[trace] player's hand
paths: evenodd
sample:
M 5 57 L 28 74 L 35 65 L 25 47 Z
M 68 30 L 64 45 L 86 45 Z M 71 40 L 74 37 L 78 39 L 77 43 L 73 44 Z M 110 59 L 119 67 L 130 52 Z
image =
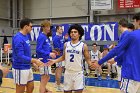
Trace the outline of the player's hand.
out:
M 39 70 L 39 66 L 38 66 L 34 63 L 33 62 L 33 66 L 35 70 Z
M 115 47 L 115 43 L 114 43 L 110 45 L 109 48 L 109 49 L 113 49 Z
M 60 55 L 61 51 L 57 48 L 56 48 L 53 50 L 51 51 L 57 55 Z
M 67 33 L 64 37 L 65 40 L 67 40 L 69 36 Z
M 31 58 L 33 59 L 31 60 L 32 62 L 33 63 L 40 67 L 44 66 L 44 64 L 41 60 L 40 62 L 40 59 Z
M 115 63 L 115 61 L 113 57 L 112 59 L 108 60 L 108 63 L 113 64 Z
M 48 59 L 48 63 L 47 61 L 46 66 L 50 66 L 54 64 L 55 62 L 56 61 L 52 59 Z
M 99 62 L 95 60 L 91 62 L 93 63 L 90 65 L 91 69 L 94 69 L 92 68 L 96 69 L 100 67 L 101 66 L 97 63 Z
M 42 61 L 38 60 L 35 62 L 36 65 L 40 67 L 44 66 L 44 63 Z
M 55 57 L 56 59 L 56 54 L 52 52 L 51 52 L 49 56 L 54 59 Z

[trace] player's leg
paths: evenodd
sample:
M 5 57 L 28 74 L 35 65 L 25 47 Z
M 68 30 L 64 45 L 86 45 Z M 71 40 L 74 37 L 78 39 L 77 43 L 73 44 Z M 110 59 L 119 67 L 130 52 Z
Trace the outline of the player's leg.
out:
M 39 91 L 41 92 L 39 93 L 45 93 L 45 92 L 50 90 L 46 89 L 46 86 L 50 78 L 49 73 L 48 69 L 49 71 L 48 67 L 41 67 L 40 70 L 41 78 Z
M 140 85 L 137 92 L 138 93 L 140 93 Z
M 73 86 L 74 86 L 75 93 L 82 93 L 85 86 L 85 81 L 84 83 L 85 80 L 83 72 L 78 72 L 80 73 L 76 73 L 73 77 L 74 77 L 74 81 L 75 81 Z
M 101 65 L 98 69 L 98 80 L 101 80 L 102 79 L 101 74 L 102 74 L 102 70 Z
M 14 81 L 16 85 L 16 93 L 24 93 L 25 89 L 25 88 L 27 85 L 29 75 L 30 71 L 30 69 L 24 70 L 18 70 L 13 68 L 12 70 L 13 74 Z
M 34 86 L 34 82 L 32 81 L 30 82 L 28 82 L 26 88 L 26 93 L 33 93 Z
M 33 77 L 33 73 L 31 68 L 30 70 L 30 74 L 28 78 L 28 82 L 26 88 L 26 92 L 29 93 L 33 93 L 34 86 Z
M 46 91 L 46 86 L 50 78 L 49 75 L 42 75 L 41 77 L 40 86 L 40 90 L 39 88 L 40 93 L 45 93 Z M 48 91 L 48 90 L 47 89 L 47 91 Z
M 121 86 L 120 87 L 121 93 L 137 93 L 138 89 L 140 86 L 140 82 L 134 81 L 135 80 L 125 79 L 123 78 L 121 82 Z
M 72 93 L 73 87 L 73 79 L 72 81 L 73 78 L 71 73 L 68 73 L 70 72 L 66 70 L 64 74 L 64 93 Z
M 119 66 L 117 66 L 117 68 L 118 80 L 119 86 L 121 86 L 121 78 L 122 80 L 121 75 L 121 67 Z
M 106 79 L 109 80 L 110 78 L 111 65 L 110 63 L 106 63 L 107 69 L 107 75 Z
M 72 93 L 72 91 L 64 91 L 64 93 Z
M 115 63 L 111 65 L 112 69 L 111 68 L 112 72 L 112 76 L 110 77 L 115 78 L 117 75 L 117 63 Z
M 57 67 L 56 70 L 55 75 L 56 83 L 57 87 L 56 85 L 57 89 L 57 91 L 62 91 L 62 89 L 60 85 L 61 85 L 61 79 L 63 68 L 64 67 Z
M 95 77 L 99 76 L 98 75 L 98 69 L 95 69 Z
M 24 93 L 26 85 L 20 85 L 16 84 L 16 93 Z
M 75 91 L 75 93 L 82 93 L 84 91 L 82 90 L 77 90 L 79 91 Z

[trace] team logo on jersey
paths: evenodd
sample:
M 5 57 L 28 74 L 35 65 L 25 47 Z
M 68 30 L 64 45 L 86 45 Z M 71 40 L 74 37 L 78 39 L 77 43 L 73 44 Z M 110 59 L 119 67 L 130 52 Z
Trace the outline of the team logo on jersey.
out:
M 59 40 L 62 42 L 60 43 L 64 43 L 64 39 Z
M 46 39 L 46 42 L 48 42 L 48 39 Z
M 67 50 L 68 53 L 72 53 L 79 54 L 80 52 L 81 51 L 73 50 Z
M 26 43 L 29 47 L 30 45 L 30 41 L 28 40 L 27 39 Z

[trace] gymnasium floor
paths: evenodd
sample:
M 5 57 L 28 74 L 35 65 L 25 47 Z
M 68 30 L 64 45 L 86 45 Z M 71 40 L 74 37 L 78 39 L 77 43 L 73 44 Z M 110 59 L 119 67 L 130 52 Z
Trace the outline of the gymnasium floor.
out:
M 118 80 L 106 80 L 104 79 L 100 81 L 96 80 L 98 79 L 92 78 L 86 78 L 85 83 L 86 83 L 86 87 L 83 93 L 120 93 L 119 89 L 117 88 L 119 87 L 117 81 Z M 3 81 L 3 83 L 1 87 L 0 88 L 0 93 L 15 93 L 15 86 L 13 82 L 12 75 L 12 73 L 10 72 L 7 77 L 8 78 L 4 78 Z M 38 74 L 34 74 L 35 84 L 35 88 L 33 93 L 39 93 L 39 82 L 40 76 Z M 55 88 L 54 87 L 54 75 L 51 75 L 51 78 L 48 84 L 48 89 L 52 90 L 53 92 L 54 93 L 64 93 L 62 92 L 56 92 Z M 62 77 L 62 81 L 63 83 L 63 79 Z

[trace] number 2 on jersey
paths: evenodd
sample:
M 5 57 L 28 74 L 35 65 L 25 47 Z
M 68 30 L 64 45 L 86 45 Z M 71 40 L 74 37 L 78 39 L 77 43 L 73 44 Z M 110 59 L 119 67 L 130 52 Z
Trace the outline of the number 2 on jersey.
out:
M 72 54 L 70 55 L 71 59 L 70 57 L 70 62 L 74 62 L 74 55 Z

